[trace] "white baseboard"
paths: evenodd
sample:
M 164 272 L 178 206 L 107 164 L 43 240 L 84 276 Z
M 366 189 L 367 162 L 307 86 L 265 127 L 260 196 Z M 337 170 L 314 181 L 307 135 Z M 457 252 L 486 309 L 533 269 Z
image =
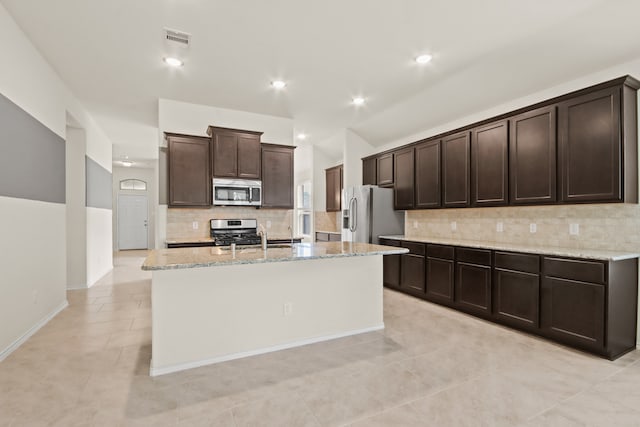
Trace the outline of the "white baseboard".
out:
M 159 368 L 153 368 L 153 360 L 151 360 L 150 372 L 150 376 L 157 376 L 195 368 L 207 365 L 248 357 L 272 352 L 301 346 L 359 334 L 376 331 L 384 329 L 384 324 L 376 326 L 329 335 L 301 340 L 260 349 L 237 353 L 181 364 L 172 365 Z
M 63 310 L 68 306 L 68 301 L 65 299 L 62 303 L 51 312 L 33 326 L 26 332 L 20 337 L 11 344 L 5 349 L 0 352 L 0 362 L 2 361 L 18 348 L 40 329 L 45 325 L 59 313 Z

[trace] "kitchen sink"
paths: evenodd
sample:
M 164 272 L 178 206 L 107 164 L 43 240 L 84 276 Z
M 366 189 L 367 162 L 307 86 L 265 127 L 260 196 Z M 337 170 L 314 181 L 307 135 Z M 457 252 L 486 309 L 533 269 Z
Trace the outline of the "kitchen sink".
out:
M 273 244 L 268 244 L 266 249 L 292 248 L 292 243 L 275 243 Z M 251 249 L 252 250 L 260 249 L 263 247 L 260 245 L 236 245 L 236 251 L 247 250 Z M 230 251 L 232 247 L 228 246 L 222 246 L 218 249 L 225 251 Z

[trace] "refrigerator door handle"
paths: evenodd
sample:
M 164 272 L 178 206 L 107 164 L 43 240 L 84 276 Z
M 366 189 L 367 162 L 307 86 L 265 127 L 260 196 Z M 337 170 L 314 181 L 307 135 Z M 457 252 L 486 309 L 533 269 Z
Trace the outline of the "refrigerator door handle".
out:
M 351 224 L 350 229 L 351 232 L 355 232 L 357 228 L 357 200 L 355 197 L 351 199 L 350 204 L 350 217 L 352 220 Z

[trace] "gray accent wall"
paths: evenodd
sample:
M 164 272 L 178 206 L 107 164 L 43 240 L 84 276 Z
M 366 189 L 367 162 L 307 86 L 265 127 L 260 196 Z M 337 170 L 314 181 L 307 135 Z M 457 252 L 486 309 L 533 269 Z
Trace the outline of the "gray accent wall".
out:
M 86 169 L 86 207 L 92 207 L 112 210 L 113 207 L 112 202 L 112 174 L 88 156 L 85 156 Z
M 0 93 L 0 196 L 26 199 L 65 204 L 65 140 Z

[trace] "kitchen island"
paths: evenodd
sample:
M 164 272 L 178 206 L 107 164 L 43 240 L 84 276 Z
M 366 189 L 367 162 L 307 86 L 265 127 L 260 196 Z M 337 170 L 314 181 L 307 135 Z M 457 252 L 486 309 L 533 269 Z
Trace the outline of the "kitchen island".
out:
M 380 329 L 384 328 L 382 298 L 383 281 L 382 256 L 405 253 L 407 249 L 361 243 L 341 242 L 323 242 L 280 245 L 266 249 L 238 247 L 234 252 L 228 247 L 209 247 L 152 250 L 141 269 L 152 271 L 152 357 L 150 373 L 154 376 L 224 361 Z

